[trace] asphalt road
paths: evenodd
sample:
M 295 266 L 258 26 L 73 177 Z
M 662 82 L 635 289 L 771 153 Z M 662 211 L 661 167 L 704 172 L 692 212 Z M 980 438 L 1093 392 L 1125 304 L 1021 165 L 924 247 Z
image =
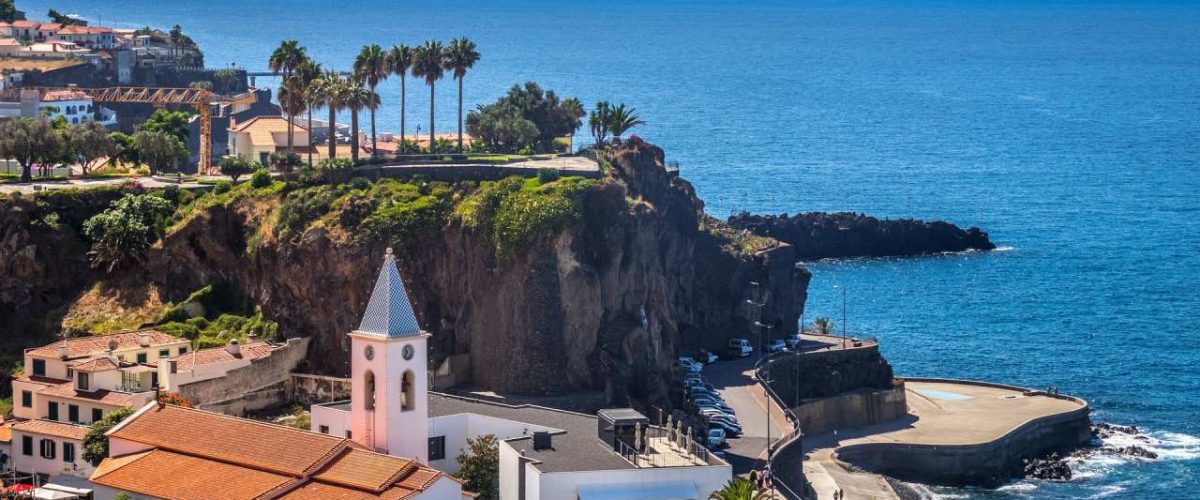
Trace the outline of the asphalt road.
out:
M 769 434 L 771 442 L 778 440 L 783 434 L 791 429 L 781 410 L 773 404 L 753 378 L 753 369 L 758 357 L 753 356 L 734 360 L 722 360 L 706 366 L 702 373 L 707 381 L 715 387 L 736 414 L 743 430 L 743 436 L 727 440 L 730 446 L 724 450 L 736 474 L 746 474 L 755 469 L 760 469 L 765 466 L 766 450 Z M 772 410 L 768 426 L 768 405 Z

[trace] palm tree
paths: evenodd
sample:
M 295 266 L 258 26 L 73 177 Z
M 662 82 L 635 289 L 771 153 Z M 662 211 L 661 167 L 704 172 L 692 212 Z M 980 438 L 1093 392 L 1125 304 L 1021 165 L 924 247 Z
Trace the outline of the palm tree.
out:
M 399 153 L 404 154 L 405 150 L 406 130 L 405 126 L 406 102 L 406 84 L 407 74 L 414 62 L 414 50 L 406 45 L 401 44 L 393 47 L 387 54 L 387 65 L 389 70 L 394 74 L 399 76 L 401 85 L 400 114 L 400 136 Z
M 589 125 L 597 146 L 602 145 L 605 141 L 610 131 L 608 127 L 610 120 L 610 104 L 606 101 L 601 101 L 596 103 L 595 107 L 589 118 Z
M 615 107 L 610 108 L 609 113 L 608 128 L 614 136 L 615 141 L 620 142 L 622 136 L 630 129 L 645 123 L 636 113 L 636 108 L 628 107 L 623 103 Z
M 458 152 L 463 153 L 463 78 L 468 70 L 480 59 L 476 44 L 464 37 L 460 37 L 451 41 L 446 50 L 443 63 L 443 68 L 452 72 L 453 76 L 458 82 Z
M 412 69 L 413 76 L 417 78 L 423 78 L 430 88 L 430 126 L 429 130 L 430 140 L 430 153 L 436 153 L 435 128 L 435 84 L 444 74 L 443 62 L 445 49 L 440 41 L 429 40 L 416 49 L 416 55 Z
M 827 336 L 831 334 L 835 326 L 835 323 L 827 317 L 817 317 L 813 323 L 819 335 Z
M 346 80 L 343 98 L 343 106 L 351 111 L 351 163 L 357 163 L 359 148 L 359 113 L 363 108 L 373 111 L 378 107 L 379 101 L 378 95 L 366 87 L 362 79 L 355 76 Z
M 328 70 L 317 80 L 315 93 L 320 95 L 321 102 L 329 112 L 329 120 L 327 128 L 328 146 L 328 159 L 336 159 L 336 115 L 338 111 L 344 108 L 345 82 L 336 70 Z
M 738 477 L 734 477 L 721 489 L 710 494 L 709 500 L 761 500 L 766 499 L 766 492 L 762 490 L 757 490 L 754 483 L 749 479 Z
M 354 74 L 365 83 L 371 94 L 377 95 L 375 91 L 377 85 L 383 80 L 387 78 L 390 73 L 387 62 L 386 54 L 378 44 L 371 44 L 362 48 L 354 63 Z M 377 150 L 375 107 L 370 109 L 372 157 L 376 155 Z
M 294 69 L 302 63 L 307 57 L 305 48 L 299 45 L 295 39 L 282 41 L 280 46 L 275 49 L 268 61 L 270 70 L 274 72 L 281 72 L 283 75 L 283 81 L 288 82 Z M 290 153 L 293 149 L 294 135 L 293 117 L 289 116 L 288 120 L 287 137 L 287 148 Z
M 293 76 L 294 83 L 293 90 L 300 99 L 307 114 L 307 128 L 309 135 L 307 147 L 309 165 L 313 165 L 312 120 L 313 110 L 319 95 L 312 90 L 317 87 L 316 83 L 321 76 L 322 69 L 320 64 L 310 59 L 307 59 L 297 67 Z

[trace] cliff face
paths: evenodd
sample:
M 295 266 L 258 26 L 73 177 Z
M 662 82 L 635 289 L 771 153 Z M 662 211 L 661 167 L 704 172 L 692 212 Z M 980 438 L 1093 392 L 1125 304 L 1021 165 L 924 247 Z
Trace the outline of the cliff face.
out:
M 805 261 L 826 258 L 905 256 L 969 250 L 991 250 L 995 248 L 986 233 L 975 227 L 964 230 L 952 224 L 941 221 L 929 222 L 911 219 L 882 220 L 861 214 L 809 212 L 791 216 L 753 215 L 744 213 L 730 217 L 728 223 L 731 227 L 750 231 L 758 235 L 770 237 L 792 245 L 798 258 Z
M 671 360 L 682 353 L 722 347 L 729 337 L 746 334 L 743 305 L 751 292 L 750 281 L 758 281 L 772 306 L 765 317 L 779 325 L 796 325 L 808 277 L 787 246 L 754 255 L 734 251 L 722 232 L 701 230 L 702 206 L 690 184 L 663 169 L 660 149 L 636 140 L 612 156 L 612 176 L 584 193 L 581 218 L 570 227 L 542 238 L 508 258 L 497 257 L 488 235 L 455 221 L 416 240 L 382 242 L 348 236 L 336 227 L 314 225 L 295 239 L 257 238 L 273 218 L 271 202 L 250 201 L 211 206 L 166 237 L 150 256 L 145 281 L 173 300 L 211 282 L 231 282 L 256 299 L 287 336 L 313 336 L 309 360 L 315 370 L 338 375 L 347 373 L 347 332 L 357 326 L 387 246 L 393 246 L 421 325 L 431 333 L 435 363 L 452 355 L 466 355 L 475 387 L 519 395 L 558 395 L 581 390 L 607 389 L 616 401 L 627 395 L 643 401 L 664 401 Z

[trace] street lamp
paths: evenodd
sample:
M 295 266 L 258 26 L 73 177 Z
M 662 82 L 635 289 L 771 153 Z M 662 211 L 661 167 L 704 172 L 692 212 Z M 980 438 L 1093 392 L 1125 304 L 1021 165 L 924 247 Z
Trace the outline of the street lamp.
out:
M 832 288 L 836 290 L 840 290 L 842 295 L 843 309 L 843 319 L 842 323 L 843 327 L 843 349 L 846 349 L 847 337 L 847 328 L 846 324 L 847 310 L 847 287 L 840 285 L 836 285 Z

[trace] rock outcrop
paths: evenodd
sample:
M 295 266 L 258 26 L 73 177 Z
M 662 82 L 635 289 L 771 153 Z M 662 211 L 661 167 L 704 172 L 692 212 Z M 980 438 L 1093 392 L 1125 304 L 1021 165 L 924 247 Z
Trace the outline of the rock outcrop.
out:
M 883 220 L 861 214 L 808 212 L 794 215 L 754 215 L 743 213 L 729 217 L 728 224 L 733 228 L 776 239 L 792 246 L 798 259 L 808 261 L 829 258 L 906 256 L 973 250 L 989 250 L 996 249 L 987 234 L 975 226 L 965 230 L 944 221 L 929 222 L 910 219 Z

